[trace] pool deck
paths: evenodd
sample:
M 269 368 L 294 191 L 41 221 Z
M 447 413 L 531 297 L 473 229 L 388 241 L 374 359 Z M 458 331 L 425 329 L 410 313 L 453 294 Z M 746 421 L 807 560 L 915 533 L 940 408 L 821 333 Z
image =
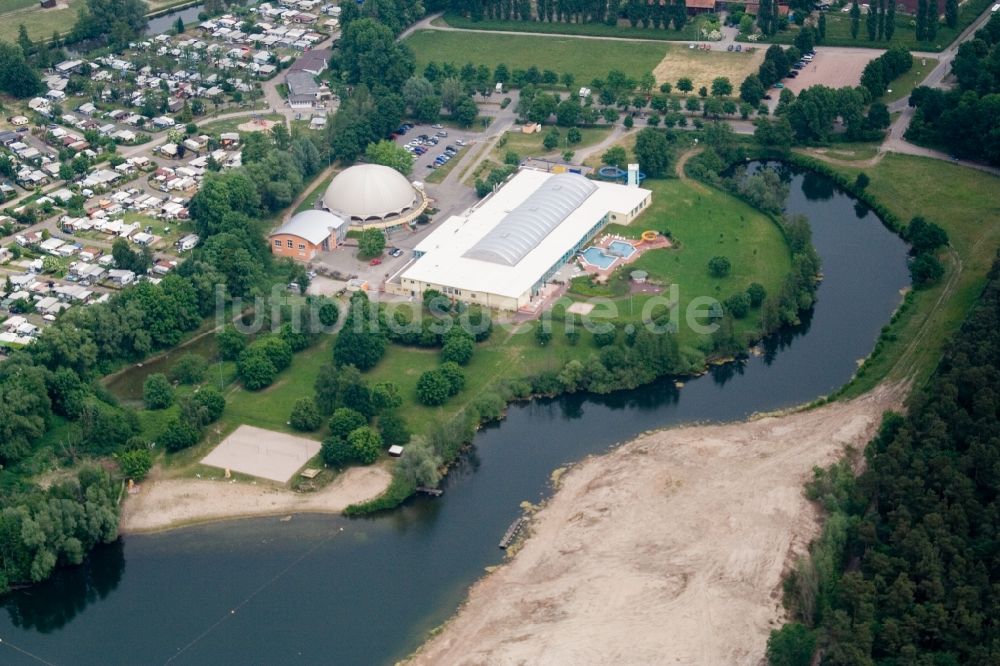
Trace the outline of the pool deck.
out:
M 605 269 L 601 267 L 590 263 L 581 256 L 577 257 L 578 264 L 588 273 L 603 278 L 609 275 L 620 267 L 625 266 L 635 261 L 646 251 L 653 249 L 663 249 L 673 247 L 669 239 L 661 235 L 651 241 L 631 239 L 611 234 L 605 234 L 589 247 L 596 247 L 602 250 L 607 250 L 615 241 L 627 243 L 633 246 L 637 250 L 628 257 L 619 257 Z

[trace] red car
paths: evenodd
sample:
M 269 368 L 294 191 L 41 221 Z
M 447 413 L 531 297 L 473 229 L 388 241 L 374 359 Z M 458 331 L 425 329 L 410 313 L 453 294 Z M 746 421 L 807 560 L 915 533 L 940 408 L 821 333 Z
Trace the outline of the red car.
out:
M 369 265 L 372 266 L 376 266 L 381 264 L 382 260 L 379 258 L 375 258 L 370 261 Z

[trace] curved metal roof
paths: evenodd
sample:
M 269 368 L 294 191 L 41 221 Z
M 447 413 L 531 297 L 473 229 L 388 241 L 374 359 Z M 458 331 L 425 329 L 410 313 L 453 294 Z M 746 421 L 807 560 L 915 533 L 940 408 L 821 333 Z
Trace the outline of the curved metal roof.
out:
M 508 214 L 489 232 L 465 253 L 463 257 L 514 266 L 556 228 L 597 189 L 597 185 L 579 174 L 565 173 L 551 177 Z
M 345 224 L 343 219 L 329 212 L 318 210 L 308 210 L 297 214 L 273 232 L 271 236 L 282 234 L 294 235 L 304 239 L 317 246 L 328 238 L 334 230 Z

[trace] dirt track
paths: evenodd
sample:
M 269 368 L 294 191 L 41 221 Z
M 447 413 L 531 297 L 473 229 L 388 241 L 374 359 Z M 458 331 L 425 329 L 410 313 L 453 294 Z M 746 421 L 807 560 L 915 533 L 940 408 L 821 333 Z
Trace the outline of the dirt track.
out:
M 903 390 L 881 388 L 865 397 L 804 412 L 735 424 L 681 428 L 646 435 L 604 456 L 588 459 L 565 475 L 560 489 L 532 521 L 531 536 L 511 561 L 477 583 L 459 614 L 412 659 L 415 664 L 642 664 L 759 665 L 769 632 L 781 619 L 781 574 L 818 532 L 818 512 L 802 493 L 813 466 L 833 463 L 848 445 L 862 447 L 875 432 L 885 409 L 898 408 Z

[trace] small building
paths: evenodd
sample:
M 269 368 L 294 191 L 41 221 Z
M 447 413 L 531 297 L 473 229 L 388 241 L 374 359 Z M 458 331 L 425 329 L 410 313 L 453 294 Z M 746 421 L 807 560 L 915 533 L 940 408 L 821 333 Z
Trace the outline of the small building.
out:
M 329 212 L 318 210 L 309 210 L 297 214 L 270 235 L 270 241 L 273 254 L 302 261 L 311 261 L 317 252 L 331 250 L 344 242 L 349 223 L 344 219 Z
M 176 245 L 179 252 L 185 252 L 194 249 L 198 244 L 200 240 L 199 236 L 195 234 L 188 234 L 177 241 Z

